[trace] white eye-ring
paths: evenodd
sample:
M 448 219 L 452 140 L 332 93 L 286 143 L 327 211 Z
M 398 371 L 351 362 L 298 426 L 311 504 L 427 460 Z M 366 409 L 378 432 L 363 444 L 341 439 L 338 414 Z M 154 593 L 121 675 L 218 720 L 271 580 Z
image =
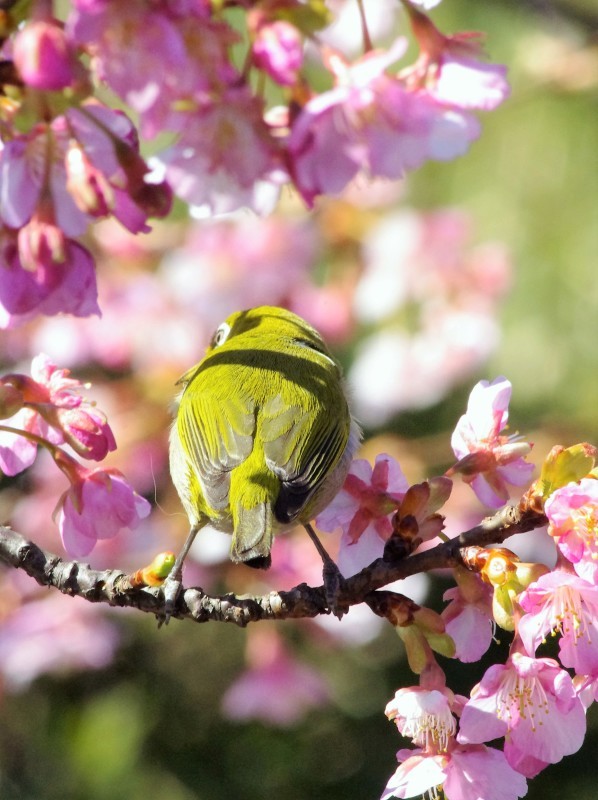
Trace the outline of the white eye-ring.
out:
M 211 343 L 211 347 L 217 347 L 223 344 L 226 340 L 230 332 L 231 328 L 229 324 L 224 321 L 218 328 L 215 332 L 212 338 Z

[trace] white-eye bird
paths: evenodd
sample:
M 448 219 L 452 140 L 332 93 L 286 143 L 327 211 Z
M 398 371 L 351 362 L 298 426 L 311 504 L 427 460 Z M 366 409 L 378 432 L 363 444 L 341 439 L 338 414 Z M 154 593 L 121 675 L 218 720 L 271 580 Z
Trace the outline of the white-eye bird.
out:
M 342 486 L 360 438 L 359 427 L 351 416 L 345 392 L 341 368 L 316 330 L 298 316 L 282 308 L 265 306 L 234 313 L 218 327 L 202 360 L 179 379 L 182 386 L 170 439 L 170 473 L 192 526 L 189 535 L 168 579 L 175 589 L 165 587 L 169 617 L 180 586 L 181 566 L 196 533 L 207 524 L 232 535 L 230 559 L 260 568 L 270 567 L 272 536 L 299 523 L 304 524 L 329 568 L 331 562 L 308 523 L 325 507 Z

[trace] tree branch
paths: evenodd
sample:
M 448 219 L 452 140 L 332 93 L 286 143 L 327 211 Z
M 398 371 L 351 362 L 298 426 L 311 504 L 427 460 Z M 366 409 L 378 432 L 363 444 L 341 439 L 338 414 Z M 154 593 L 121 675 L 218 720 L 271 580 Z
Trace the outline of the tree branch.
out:
M 118 570 L 95 570 L 79 561 L 68 561 L 39 547 L 8 527 L 0 526 L 0 561 L 24 571 L 41 585 L 55 588 L 67 595 L 82 597 L 90 602 L 105 603 L 111 606 L 135 608 L 164 619 L 164 600 L 160 589 L 132 587 L 125 573 Z M 485 546 L 501 543 L 510 536 L 546 525 L 545 515 L 531 511 L 521 512 L 518 508 L 509 506 L 452 540 L 398 561 L 389 562 L 380 558 L 357 574 L 345 580 L 338 601 L 340 608 L 362 603 L 368 594 L 390 583 L 417 573 L 463 564 L 462 550 L 473 545 Z M 311 618 L 328 612 L 323 586 L 313 587 L 301 584 L 289 591 L 274 591 L 262 596 L 209 596 L 199 588 L 184 589 L 179 595 L 173 617 L 190 619 L 196 622 L 219 621 L 232 622 L 244 628 L 249 622 L 295 618 Z

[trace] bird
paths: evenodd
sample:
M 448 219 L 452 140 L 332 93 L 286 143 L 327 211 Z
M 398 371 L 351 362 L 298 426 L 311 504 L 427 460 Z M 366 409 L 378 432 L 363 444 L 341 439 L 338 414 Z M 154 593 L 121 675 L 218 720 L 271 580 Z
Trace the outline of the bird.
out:
M 230 560 L 260 569 L 270 567 L 273 536 L 301 523 L 318 549 L 324 564 L 324 583 L 330 606 L 342 577 L 310 524 L 342 487 L 361 437 L 360 427 L 351 413 L 341 367 L 316 329 L 290 310 L 274 306 L 261 306 L 232 313 L 215 331 L 203 358 L 179 379 L 180 391 L 170 435 L 170 473 L 190 523 L 189 535 L 164 585 L 166 620 L 172 615 L 181 586 L 183 562 L 197 533 L 206 525 L 231 535 Z

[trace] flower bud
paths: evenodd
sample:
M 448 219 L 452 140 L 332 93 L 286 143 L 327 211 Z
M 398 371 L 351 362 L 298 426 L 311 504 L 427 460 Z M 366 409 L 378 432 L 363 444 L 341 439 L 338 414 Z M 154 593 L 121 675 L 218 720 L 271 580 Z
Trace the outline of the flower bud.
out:
M 303 57 L 303 47 L 302 38 L 296 27 L 283 20 L 278 20 L 271 23 L 262 24 L 258 28 L 256 38 L 253 44 L 253 53 L 255 65 L 267 72 L 280 85 L 292 85 L 297 82 L 297 74 L 302 65 Z
M 157 555 L 149 565 L 137 571 L 128 577 L 130 582 L 133 587 L 137 587 L 148 586 L 152 587 L 161 586 L 170 573 L 175 562 L 175 554 L 171 551 L 165 551 Z
M 116 449 L 116 443 L 111 429 L 102 413 L 96 409 L 88 406 L 84 408 L 80 406 L 75 408 L 59 408 L 56 414 L 59 426 L 64 435 L 65 439 L 78 454 L 86 458 L 98 461 L 103 460 L 107 453 Z
M 21 391 L 9 384 L 0 384 L 0 419 L 6 419 L 11 417 L 19 411 L 23 407 L 24 401 L 23 395 Z
M 71 85 L 75 79 L 76 61 L 69 42 L 61 25 L 54 19 L 32 21 L 15 35 L 13 51 L 14 62 L 24 82 L 32 87 L 43 90 L 60 90 Z

